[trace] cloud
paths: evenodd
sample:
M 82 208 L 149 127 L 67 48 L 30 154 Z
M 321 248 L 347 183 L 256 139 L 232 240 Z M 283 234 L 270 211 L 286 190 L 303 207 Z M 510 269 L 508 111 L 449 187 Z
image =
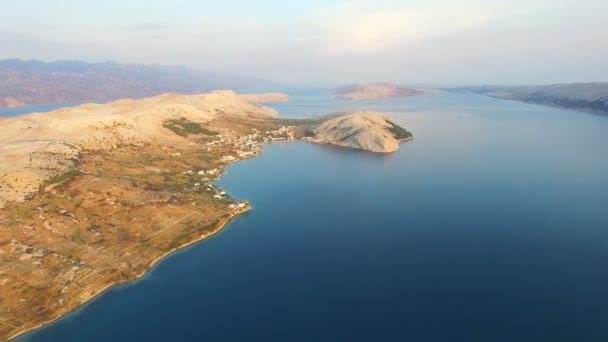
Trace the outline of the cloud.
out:
M 327 55 L 364 54 L 370 55 L 384 52 L 403 42 L 419 41 L 452 34 L 482 26 L 492 21 L 497 15 L 496 10 L 482 6 L 469 6 L 449 4 L 418 7 L 394 6 L 381 6 L 368 2 L 353 2 L 327 9 L 316 14 L 308 23 L 310 27 L 318 30 L 313 39 L 320 53 Z
M 143 23 L 138 25 L 134 28 L 137 30 L 146 31 L 159 31 L 168 30 L 176 28 L 176 26 L 162 23 Z

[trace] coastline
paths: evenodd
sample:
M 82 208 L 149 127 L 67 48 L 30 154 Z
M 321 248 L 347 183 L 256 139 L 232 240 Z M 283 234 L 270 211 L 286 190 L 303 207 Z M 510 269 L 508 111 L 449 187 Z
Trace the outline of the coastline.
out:
M 246 208 L 230 213 L 228 217 L 221 220 L 215 228 L 210 232 L 201 235 L 197 238 L 183 245 L 169 251 L 161 255 L 153 260 L 147 269 L 132 279 L 110 284 L 104 287 L 97 293 L 84 300 L 81 304 L 72 309 L 64 311 L 57 317 L 49 321 L 43 323 L 23 330 L 9 337 L 6 341 L 13 341 L 13 340 L 35 330 L 42 328 L 61 319 L 66 315 L 72 313 L 81 308 L 111 289 L 112 287 L 138 281 L 142 279 L 147 274 L 159 263 L 176 252 L 184 249 L 218 234 L 235 218 L 240 215 L 248 212 L 252 210 L 251 206 L 247 206 Z
M 228 213 L 227 217 L 221 219 L 215 228 L 209 232 L 202 234 L 197 238 L 158 256 L 158 257 L 152 260 L 148 268 L 135 277 L 131 279 L 109 284 L 103 287 L 96 293 L 86 298 L 77 306 L 68 310 L 63 311 L 55 318 L 46 322 L 30 327 L 24 329 L 9 337 L 6 341 L 12 341 L 26 334 L 39 329 L 51 324 L 80 309 L 103 294 L 111 289 L 115 286 L 131 283 L 140 280 L 153 269 L 159 263 L 176 252 L 184 249 L 202 241 L 215 235 L 222 231 L 233 219 L 240 215 L 251 211 L 252 207 L 248 204 L 245 208 Z M 336 145 L 328 142 L 313 141 L 311 140 L 293 139 L 295 140 L 280 140 L 267 142 L 264 144 L 276 143 L 293 142 L 297 141 L 304 142 L 311 142 L 316 144 L 334 146 L 340 148 L 345 148 L 360 151 L 365 151 L 365 150 L 353 147 Z M 253 156 L 239 159 L 229 164 L 235 163 L 240 161 L 254 158 L 262 154 L 260 153 Z M 413 136 L 405 139 L 398 140 L 398 142 L 413 140 Z M 225 170 L 215 179 L 217 180 L 224 175 Z M 382 154 L 388 154 L 396 151 L 380 152 Z
M 358 147 L 342 145 L 337 144 L 324 140 L 311 138 L 313 139 L 308 139 L 304 140 L 300 139 L 299 141 L 310 143 L 327 146 L 331 146 L 339 148 L 348 149 L 356 151 L 375 153 L 386 155 L 397 152 L 399 148 L 395 150 L 379 151 L 371 151 Z M 414 140 L 414 136 L 410 136 L 410 137 L 402 139 L 397 140 L 398 145 L 403 142 Z
M 398 142 L 401 143 L 401 142 L 410 141 L 414 139 L 413 135 L 412 137 L 411 135 L 410 137 L 402 139 L 399 139 Z

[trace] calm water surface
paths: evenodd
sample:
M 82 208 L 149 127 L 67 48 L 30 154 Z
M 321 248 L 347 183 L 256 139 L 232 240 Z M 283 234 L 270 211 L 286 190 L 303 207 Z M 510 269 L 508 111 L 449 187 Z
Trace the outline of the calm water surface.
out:
M 414 132 L 415 140 L 402 144 L 400 152 L 387 156 L 298 142 L 269 145 L 261 157 L 233 164 L 219 184 L 236 197 L 251 200 L 255 210 L 237 219 L 218 235 L 167 258 L 141 281 L 113 288 L 80 310 L 49 326 L 18 340 L 25 341 L 496 341 L 608 341 L 608 216 L 606 208 L 608 201 L 608 117 L 497 100 L 474 95 L 450 94 L 357 103 L 331 100 L 329 93 L 304 92 L 294 95 L 294 101 L 275 105 L 284 115 L 296 117 L 359 108 L 390 112 L 400 124 Z

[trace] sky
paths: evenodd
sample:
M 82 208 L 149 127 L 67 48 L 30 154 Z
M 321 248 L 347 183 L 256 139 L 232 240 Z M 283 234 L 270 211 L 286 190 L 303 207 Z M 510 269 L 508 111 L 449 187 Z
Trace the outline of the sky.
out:
M 177 0 L 167 1 L 145 0 L 0 0 L 0 59 L 13 58 L 51 60 L 66 59 L 93 62 L 114 61 L 122 63 L 185 65 L 204 70 L 228 72 L 292 84 L 335 85 L 357 82 L 385 81 L 403 84 L 456 85 L 489 84 L 533 84 L 608 81 L 608 0 L 361 0 Z

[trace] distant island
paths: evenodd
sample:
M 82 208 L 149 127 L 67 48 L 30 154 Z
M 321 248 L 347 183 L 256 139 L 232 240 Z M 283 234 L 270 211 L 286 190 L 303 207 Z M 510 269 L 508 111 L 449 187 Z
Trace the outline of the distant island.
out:
M 536 104 L 576 110 L 590 111 L 602 113 L 608 113 L 608 82 L 602 83 L 585 83 L 561 84 L 534 86 L 485 86 L 461 87 L 445 89 L 451 91 L 458 91 L 471 92 L 501 99 L 513 100 Z
M 364 100 L 381 99 L 395 97 L 401 97 L 414 96 L 424 94 L 422 90 L 410 88 L 405 88 L 395 85 L 387 83 L 365 83 L 363 84 L 359 84 L 351 85 L 339 88 L 336 91 L 336 97 L 340 99 L 355 100 Z
M 273 88 L 274 83 L 264 80 L 225 73 L 196 70 L 187 67 L 133 64 L 121 64 L 112 62 L 96 63 L 89 63 L 78 61 L 63 61 L 47 62 L 32 60 L 9 59 L 0 61 L 0 108 L 50 104 L 103 101 L 115 100 L 125 98 L 141 98 L 169 93 L 198 94 L 218 89 L 232 89 L 237 90 Z
M 384 153 L 397 151 L 399 142 L 411 139 L 413 135 L 382 113 L 366 112 L 341 113 L 314 119 L 281 119 L 276 111 L 253 102 L 282 100 L 286 97 L 277 93 L 239 95 L 231 91 L 215 91 L 200 95 L 167 94 L 138 100 L 126 99 L 103 104 L 89 104 L 14 117 L 0 118 L 0 250 L 0 261 L 14 266 L 0 270 L 0 341 L 11 339 L 27 331 L 48 323 L 75 309 L 111 286 L 140 277 L 162 258 L 176 250 L 206 238 L 221 230 L 234 217 L 251 209 L 248 202 L 233 197 L 215 185 L 226 165 L 261 154 L 265 143 L 301 140 Z

